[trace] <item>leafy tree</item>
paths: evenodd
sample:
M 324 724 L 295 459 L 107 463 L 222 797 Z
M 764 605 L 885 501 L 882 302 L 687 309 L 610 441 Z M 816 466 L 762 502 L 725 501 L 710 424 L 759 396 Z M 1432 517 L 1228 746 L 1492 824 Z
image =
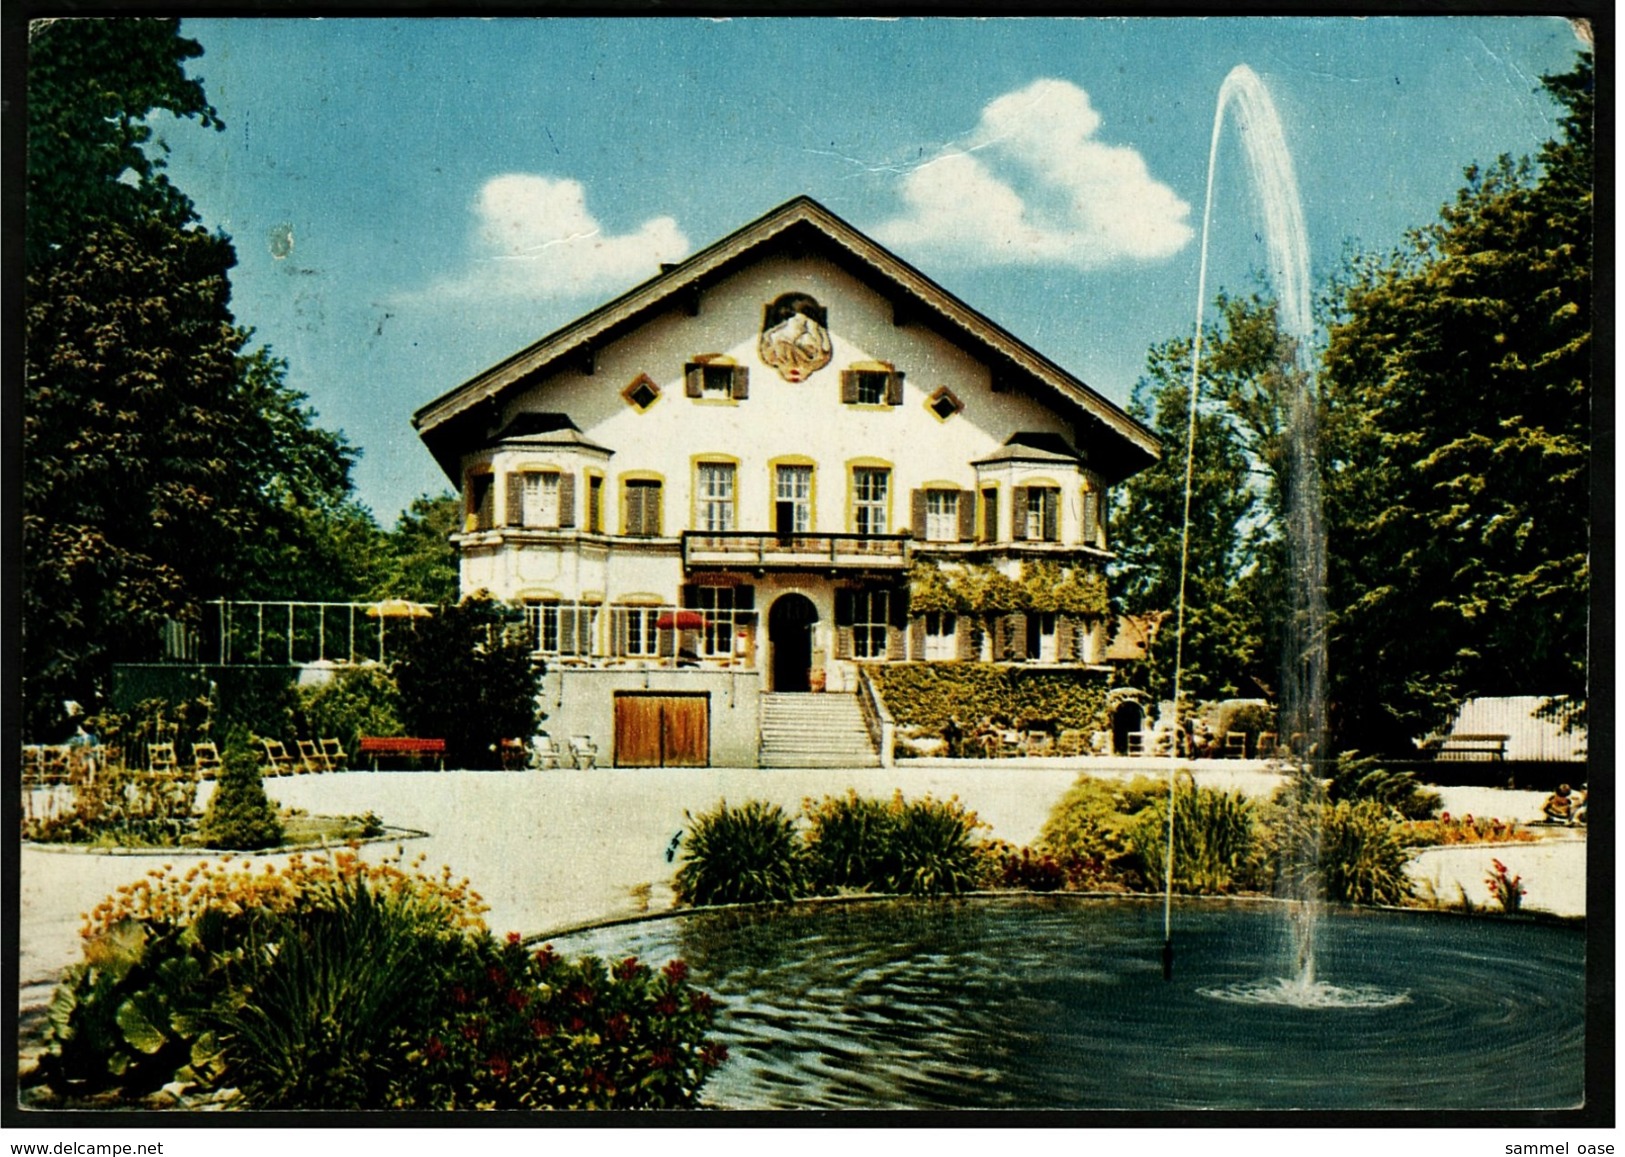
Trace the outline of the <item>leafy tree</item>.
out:
M 1401 252 L 1358 264 L 1340 290 L 1326 354 L 1324 388 L 1346 421 L 1342 463 L 1327 476 L 1327 501 L 1333 526 L 1335 720 L 1350 746 L 1394 751 L 1445 722 L 1459 700 L 1472 695 L 1543 693 L 1580 707 L 1585 700 L 1589 582 L 1593 62 L 1584 54 L 1573 72 L 1545 79 L 1546 89 L 1565 109 L 1560 136 L 1541 149 L 1538 165 L 1505 157 L 1487 168 L 1468 168 L 1466 185 L 1434 224 L 1415 232 Z
M 387 535 L 383 545 L 386 553 L 372 592 L 373 598 L 400 597 L 432 604 L 452 603 L 457 600 L 460 581 L 457 554 L 448 537 L 459 528 L 460 501 L 454 494 L 446 493 L 436 497 L 418 496 L 400 516 L 394 530 Z
M 399 694 L 399 715 L 409 734 L 445 739 L 447 763 L 460 768 L 498 768 L 500 739 L 530 737 L 541 719 L 536 699 L 542 667 L 532 657 L 530 640 L 515 618 L 517 612 L 481 593 L 415 622 L 394 672 Z
M 30 38 L 29 258 L 26 276 L 23 418 L 23 674 L 27 731 L 49 734 L 64 697 L 94 703 L 105 689 L 110 664 L 124 657 L 148 659 L 164 618 L 187 619 L 201 601 L 225 597 L 333 598 L 361 585 L 370 517 L 348 500 L 353 451 L 341 436 L 317 428 L 302 395 L 286 387 L 282 362 L 247 347 L 249 332 L 234 325 L 227 278 L 236 256 L 229 240 L 196 227 L 196 211 L 148 153 L 147 114 L 160 109 L 219 128 L 219 118 L 181 66 L 202 49 L 179 36 L 176 20 L 70 20 L 37 23 Z
M 1199 699 L 1272 692 L 1278 684 L 1280 582 L 1277 525 L 1285 493 L 1278 480 L 1282 470 L 1281 365 L 1288 351 L 1280 339 L 1273 305 L 1260 299 L 1219 296 L 1218 320 L 1205 326 L 1191 475 L 1191 516 L 1185 601 L 1182 689 Z M 1174 613 L 1178 605 L 1185 512 L 1186 453 L 1190 426 L 1191 341 L 1177 338 L 1150 351 L 1147 376 L 1136 385 L 1129 410 L 1153 429 L 1166 447 L 1165 458 L 1121 489 L 1114 517 L 1124 527 L 1113 585 L 1123 610 L 1129 614 L 1170 613 L 1143 670 L 1133 675 L 1164 696 L 1172 694 L 1176 654 Z

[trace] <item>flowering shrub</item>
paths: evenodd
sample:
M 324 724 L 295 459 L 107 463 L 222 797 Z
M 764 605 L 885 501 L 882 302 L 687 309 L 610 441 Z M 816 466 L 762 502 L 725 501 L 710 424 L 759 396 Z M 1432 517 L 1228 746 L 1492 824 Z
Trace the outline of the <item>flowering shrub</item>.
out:
M 1018 849 L 1000 840 L 990 849 L 992 860 L 992 882 L 996 887 L 1040 892 L 1059 891 L 1069 883 L 1069 872 L 1051 856 L 1045 853 L 1035 853 L 1029 846 Z
M 414 1067 L 409 1102 L 450 1109 L 637 1108 L 691 1108 L 708 1076 L 727 1058 L 726 1046 L 704 1039 L 717 1010 L 713 998 L 689 985 L 687 965 L 678 959 L 657 971 L 631 957 L 609 967 L 595 957 L 566 962 L 548 946 L 531 952 L 512 934 L 501 946 L 488 942 L 466 957 L 438 1016 L 409 1054 Z
M 1414 847 L 1482 843 L 1529 842 L 1537 838 L 1534 834 L 1521 828 L 1513 821 L 1502 821 L 1497 818 L 1476 818 L 1470 814 L 1457 819 L 1446 811 L 1437 819 L 1412 823 L 1407 826 L 1405 833 L 1406 842 Z
M 1507 867 L 1497 859 L 1491 859 L 1492 869 L 1486 880 L 1493 898 L 1500 903 L 1504 912 L 1512 913 L 1519 910 L 1526 890 L 1521 883 L 1521 876 L 1510 876 Z

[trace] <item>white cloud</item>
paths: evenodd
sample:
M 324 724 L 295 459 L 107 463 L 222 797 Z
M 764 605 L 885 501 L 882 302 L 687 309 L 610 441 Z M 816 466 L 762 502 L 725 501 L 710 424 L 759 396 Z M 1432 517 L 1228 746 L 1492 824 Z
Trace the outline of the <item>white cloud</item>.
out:
M 472 207 L 474 261 L 469 271 L 431 291 L 440 296 L 552 298 L 579 297 L 627 288 L 656 274 L 661 263 L 680 260 L 691 246 L 673 218 L 665 216 L 649 219 L 633 233 L 610 236 L 587 209 L 585 188 L 576 180 L 513 172 L 495 177 L 483 184 Z
M 901 191 L 907 212 L 874 230 L 879 240 L 896 247 L 922 249 L 979 264 L 1058 264 L 1083 269 L 1168 258 L 1191 240 L 1190 206 L 1153 176 L 1137 150 L 1094 140 L 1102 121 L 1083 89 L 1060 79 L 1040 79 L 1020 90 L 999 97 L 984 107 L 979 124 L 964 148 L 947 152 L 904 176 Z

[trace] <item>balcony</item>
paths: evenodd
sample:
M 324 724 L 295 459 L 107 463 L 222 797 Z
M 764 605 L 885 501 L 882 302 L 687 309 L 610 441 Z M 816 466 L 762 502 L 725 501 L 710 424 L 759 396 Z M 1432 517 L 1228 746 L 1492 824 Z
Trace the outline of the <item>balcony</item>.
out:
M 903 535 L 826 534 L 804 533 L 785 534 L 742 531 L 718 532 L 685 531 L 681 537 L 684 569 L 747 569 L 755 571 L 797 569 L 888 569 L 901 571 L 909 565 L 911 536 Z

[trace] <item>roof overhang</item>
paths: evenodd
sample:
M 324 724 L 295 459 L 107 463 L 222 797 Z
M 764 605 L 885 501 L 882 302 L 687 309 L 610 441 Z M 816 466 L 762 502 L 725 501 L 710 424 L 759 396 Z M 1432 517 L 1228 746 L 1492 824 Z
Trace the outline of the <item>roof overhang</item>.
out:
M 1077 444 L 1090 446 L 1089 465 L 1111 483 L 1135 474 L 1161 458 L 1157 437 L 1126 412 L 810 198 L 800 196 L 490 368 L 416 411 L 411 422 L 452 482 L 460 482 L 460 459 L 467 447 L 487 441 L 507 396 L 565 368 L 590 364 L 597 351 L 668 311 L 695 309 L 702 293 L 742 268 L 774 252 L 824 256 L 888 296 L 900 323 L 929 326 L 990 366 L 995 390 L 1028 394 L 1070 420 Z

